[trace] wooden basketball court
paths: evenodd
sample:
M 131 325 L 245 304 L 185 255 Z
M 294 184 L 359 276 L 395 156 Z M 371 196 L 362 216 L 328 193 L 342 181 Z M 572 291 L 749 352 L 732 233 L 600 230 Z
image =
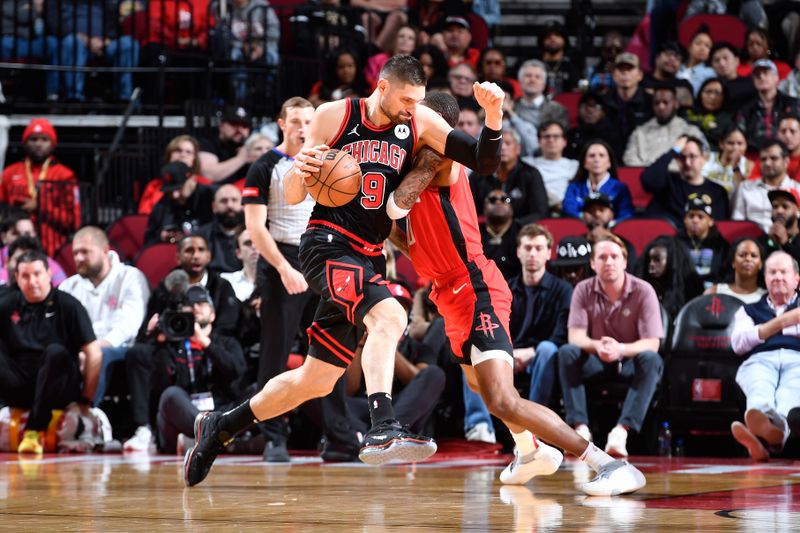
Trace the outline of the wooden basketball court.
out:
M 292 532 L 451 531 L 579 531 L 583 532 L 656 531 L 752 531 L 760 533 L 800 530 L 800 461 L 779 461 L 759 465 L 745 460 L 664 459 L 649 457 L 632 458 L 648 478 L 648 486 L 634 495 L 614 498 L 588 498 L 575 487 L 591 475 L 582 463 L 569 459 L 556 474 L 521 487 L 502 486 L 496 479 L 508 456 L 479 459 L 447 454 L 434 456 L 436 460 L 416 465 L 394 465 L 380 468 L 357 464 L 324 465 L 315 457 L 294 457 L 291 465 L 266 465 L 253 456 L 221 456 L 207 480 L 196 488 L 183 488 L 181 459 L 173 456 L 47 455 L 40 459 L 20 460 L 14 453 L 0 456 L 0 530 L 31 531 L 288 531 Z

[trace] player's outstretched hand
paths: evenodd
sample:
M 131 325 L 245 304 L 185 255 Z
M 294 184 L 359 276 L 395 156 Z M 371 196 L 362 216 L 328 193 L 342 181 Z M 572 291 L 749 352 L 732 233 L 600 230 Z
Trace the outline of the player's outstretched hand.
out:
M 480 106 L 487 111 L 494 111 L 501 112 L 505 96 L 505 92 L 496 84 L 492 82 L 475 82 L 473 86 L 474 97 Z
M 323 163 L 321 158 L 323 153 L 330 148 L 326 145 L 318 145 L 310 148 L 304 148 L 295 156 L 294 167 L 302 174 L 304 178 L 311 174 L 318 174 Z

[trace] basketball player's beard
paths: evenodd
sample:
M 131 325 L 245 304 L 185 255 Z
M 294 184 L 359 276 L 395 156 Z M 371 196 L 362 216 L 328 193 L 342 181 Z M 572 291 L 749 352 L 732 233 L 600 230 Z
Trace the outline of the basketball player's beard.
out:
M 405 124 L 409 121 L 411 117 L 405 118 L 399 114 L 393 114 L 389 112 L 383 104 L 383 102 L 379 103 L 382 112 L 395 124 Z

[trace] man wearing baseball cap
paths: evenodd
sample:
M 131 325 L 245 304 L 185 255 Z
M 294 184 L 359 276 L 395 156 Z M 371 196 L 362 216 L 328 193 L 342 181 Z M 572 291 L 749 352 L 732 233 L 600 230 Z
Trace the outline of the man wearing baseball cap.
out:
M 612 75 L 616 88 L 607 95 L 606 102 L 609 114 L 613 122 L 617 124 L 625 144 L 632 131 L 652 117 L 652 98 L 645 91 L 641 84 L 643 77 L 638 56 L 629 52 L 619 53 L 615 59 Z
M 592 274 L 589 266 L 592 247 L 588 240 L 584 237 L 565 237 L 560 240 L 555 251 L 555 258 L 549 262 L 556 276 L 566 281 L 573 287 L 579 282 L 587 278 Z
M 462 63 L 467 63 L 477 70 L 480 51 L 475 48 L 470 47 L 472 36 L 470 24 L 466 18 L 458 16 L 450 16 L 445 19 L 442 35 L 446 48 L 445 56 L 447 59 L 449 68 Z
M 781 116 L 791 114 L 796 115 L 800 113 L 800 101 L 778 91 L 779 77 L 777 68 L 774 62 L 768 59 L 759 59 L 752 64 L 752 80 L 759 96 L 742 107 L 737 114 L 735 121 L 737 125 L 745 131 L 750 149 L 758 149 L 752 142 L 765 138 L 770 139 L 776 136 Z
M 227 106 L 218 116 L 219 120 L 218 133 L 216 137 L 200 139 L 200 149 L 199 156 L 201 168 L 201 174 L 216 183 L 233 183 L 245 178 L 250 165 L 259 156 L 249 153 L 243 145 L 251 133 L 251 117 L 247 110 L 240 106 Z
M 714 207 L 710 196 L 703 194 L 690 194 L 685 204 L 684 229 L 678 234 L 677 239 L 684 244 L 697 273 L 703 282 L 706 288 L 720 279 L 730 246 L 715 227 L 714 216 Z
M 80 227 L 81 221 L 78 182 L 73 171 L 59 162 L 52 154 L 57 144 L 56 130 L 46 118 L 33 118 L 24 131 L 22 137 L 24 159 L 5 168 L 0 179 L 0 203 L 21 209 L 30 214 L 38 225 L 44 250 L 50 257 L 66 241 L 69 234 Z
M 765 251 L 765 257 L 775 251 L 781 250 L 786 252 L 800 262 L 800 227 L 798 223 L 798 214 L 800 210 L 800 192 L 796 188 L 778 189 L 767 192 L 772 208 L 771 212 L 772 224 L 766 234 L 758 238 L 758 242 Z

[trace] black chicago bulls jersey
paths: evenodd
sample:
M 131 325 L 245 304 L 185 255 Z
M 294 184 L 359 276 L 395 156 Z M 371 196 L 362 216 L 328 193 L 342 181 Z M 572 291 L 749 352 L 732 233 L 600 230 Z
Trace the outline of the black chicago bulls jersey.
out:
M 386 212 L 386 202 L 390 193 L 395 190 L 411 167 L 417 134 L 413 117 L 408 123 L 399 125 L 393 124 L 380 128 L 371 124 L 366 117 L 366 99 L 348 99 L 345 117 L 329 147 L 349 152 L 360 165 L 363 180 L 360 193 L 350 202 L 344 206 L 333 208 L 316 203 L 308 227 L 324 227 L 337 230 L 369 255 L 377 251 L 390 233 L 392 222 Z

